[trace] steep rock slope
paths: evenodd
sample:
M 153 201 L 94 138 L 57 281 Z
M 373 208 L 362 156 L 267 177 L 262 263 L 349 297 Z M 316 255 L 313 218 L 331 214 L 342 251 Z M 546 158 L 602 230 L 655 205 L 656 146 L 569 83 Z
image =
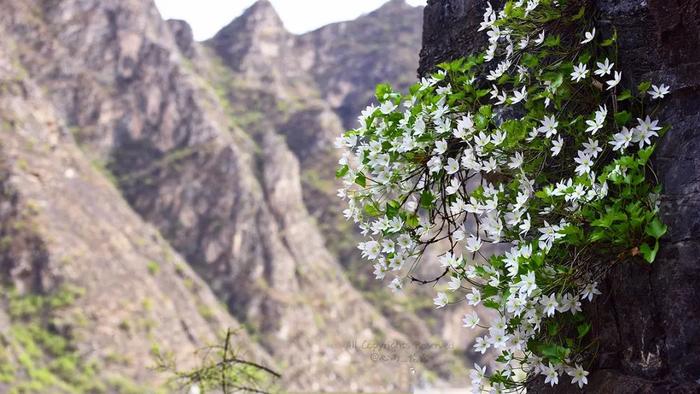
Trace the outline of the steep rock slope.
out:
M 361 259 L 356 247 L 359 238 L 357 232 L 341 213 L 345 206 L 336 196 L 335 170 L 339 152 L 334 146 L 334 141 L 343 130 L 338 115 L 342 115 L 342 108 L 334 108 L 332 95 L 341 93 L 352 101 L 353 120 L 368 103 L 378 82 L 392 82 L 401 89 L 415 79 L 417 32 L 421 31 L 417 16 L 423 9 L 419 7 L 410 7 L 403 1 L 392 1 L 376 11 L 352 21 L 331 25 L 301 36 L 294 36 L 286 31 L 270 2 L 264 0 L 257 2 L 207 43 L 231 74 L 225 78 L 227 71 L 213 65 L 209 57 L 196 61 L 197 73 L 217 82 L 232 108 L 233 118 L 253 117 L 242 126 L 256 136 L 273 129 L 286 138 L 286 143 L 300 161 L 302 190 L 305 204 L 321 230 L 328 248 L 340 261 L 354 285 L 416 346 L 431 343 L 452 346 L 451 351 L 425 351 L 425 363 L 441 377 L 463 380 L 463 374 L 455 373 L 462 365 L 463 350 L 469 346 L 469 338 L 459 336 L 461 316 L 437 314 L 431 301 L 434 290 L 429 287 L 410 287 L 405 295 L 394 295 L 379 281 L 374 280 L 371 268 Z M 343 86 L 343 92 L 332 93 L 333 87 Z
M 391 0 L 377 10 L 351 21 L 332 24 L 302 35 L 298 39 L 296 44 L 303 52 L 311 54 L 304 56 L 302 66 L 312 75 L 320 90 L 322 96 L 341 118 L 345 129 L 355 128 L 357 116 L 371 102 L 375 86 L 380 83 L 390 82 L 397 90 L 404 90 L 415 82 L 415 71 L 417 66 L 421 40 L 423 7 L 412 7 L 403 0 Z
M 599 393 L 694 393 L 699 391 L 700 365 L 697 337 L 700 326 L 700 305 L 697 301 L 700 290 L 700 242 L 697 238 L 700 176 L 697 162 L 700 86 L 697 70 L 700 65 L 698 46 L 700 34 L 700 2 L 694 0 L 673 2 L 663 1 L 618 1 L 598 0 L 592 2 L 600 14 L 598 30 L 608 34 L 616 27 L 619 39 L 619 63 L 628 82 L 646 80 L 661 82 L 671 86 L 671 93 L 658 117 L 672 127 L 662 140 L 655 156 L 656 173 L 664 186 L 661 207 L 662 215 L 670 230 L 663 240 L 657 260 L 652 266 L 629 264 L 619 265 L 613 268 L 605 284 L 604 294 L 587 313 L 594 323 L 593 332 L 600 342 L 597 362 L 589 379 L 588 391 Z M 487 1 L 478 0 L 434 0 L 429 2 L 425 15 L 425 28 L 420 72 L 427 73 L 440 62 L 469 54 L 477 47 L 480 39 L 474 34 Z M 530 387 L 537 392 L 580 392 L 577 388 L 565 384 L 550 388 L 539 382 Z
M 171 352 L 182 367 L 193 366 L 195 350 L 216 342 L 224 329 L 241 327 L 219 303 L 209 289 L 153 227 L 144 223 L 124 201 L 118 191 L 80 150 L 48 99 L 21 66 L 14 52 L 18 46 L 5 30 L 0 48 L 0 282 L 0 336 L 3 346 L 0 356 L 0 391 L 49 392 L 152 390 L 167 378 L 152 370 L 154 352 Z M 243 333 L 238 336 L 240 348 L 250 358 L 265 363 L 272 363 L 265 353 Z M 8 16 L 20 15 L 11 12 L 0 17 L 4 28 Z
M 162 22 L 152 2 L 74 0 L 57 2 L 49 1 L 3 2 L 6 35 L 23 40 L 17 50 L 20 64 L 41 87 L 90 159 L 108 168 L 128 202 L 147 222 L 152 223 L 197 272 L 280 365 L 289 390 L 406 390 L 410 382 L 408 368 L 392 363 L 372 363 L 367 353 L 344 345 L 349 342 L 405 340 L 345 279 L 341 266 L 325 248 L 322 237 L 306 210 L 301 195 L 298 163 L 284 141 L 262 122 L 247 134 L 239 126 L 246 123 L 228 95 L 221 95 L 217 87 L 194 71 L 199 67 L 216 67 L 216 61 L 204 58 L 208 49 L 187 45 L 188 31 L 181 25 Z M 286 87 L 286 79 L 276 78 L 272 69 L 265 73 L 240 77 L 247 85 L 232 91 L 255 92 L 256 82 L 270 87 L 275 96 L 285 94 L 267 79 Z M 239 63 L 237 73 L 264 65 Z M 262 53 L 275 53 L 275 48 L 265 48 Z M 421 371 L 420 361 L 412 366 Z M 264 43 L 263 36 L 254 39 Z M 321 112 L 328 110 L 319 104 Z

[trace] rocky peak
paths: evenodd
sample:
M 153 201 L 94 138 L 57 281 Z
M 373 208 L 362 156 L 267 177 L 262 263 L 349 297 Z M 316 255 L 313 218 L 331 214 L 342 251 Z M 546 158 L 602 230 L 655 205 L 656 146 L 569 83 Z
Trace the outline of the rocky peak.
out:
M 251 19 L 256 22 L 267 24 L 269 26 L 275 26 L 283 29 L 283 23 L 277 12 L 272 4 L 269 0 L 258 0 L 252 5 L 242 14 L 243 18 Z
M 183 20 L 172 19 L 165 21 L 173 34 L 175 40 L 179 50 L 186 58 L 192 58 L 195 53 L 195 49 L 193 32 L 189 24 Z
M 243 71 L 247 69 L 257 69 L 270 61 L 282 57 L 292 45 L 293 35 L 287 31 L 281 19 L 269 0 L 259 0 L 246 10 L 243 14 L 221 30 L 212 38 L 211 43 L 218 54 L 222 57 L 226 64 L 238 71 Z
M 373 12 L 373 14 L 389 13 L 398 12 L 417 9 L 421 9 L 424 7 L 414 7 L 407 3 L 406 0 L 390 0 L 380 7 L 380 8 Z

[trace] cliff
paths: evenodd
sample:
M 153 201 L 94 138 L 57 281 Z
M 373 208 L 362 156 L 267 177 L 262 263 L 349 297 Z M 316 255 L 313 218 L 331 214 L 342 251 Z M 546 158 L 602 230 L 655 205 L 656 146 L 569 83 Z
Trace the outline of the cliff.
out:
M 240 328 L 236 343 L 248 357 L 281 371 L 285 390 L 372 391 L 407 390 L 419 381 L 459 380 L 464 356 L 451 350 L 422 354 L 415 362 L 373 362 L 368 351 L 347 344 L 402 342 L 418 346 L 444 342 L 441 333 L 447 322 L 429 325 L 416 313 L 409 297 L 390 314 L 367 301 L 373 288 L 360 288 L 347 255 L 356 254 L 352 229 L 339 227 L 343 221 L 335 197 L 333 140 L 370 99 L 373 84 L 386 79 L 402 87 L 414 78 L 421 11 L 396 0 L 354 22 L 338 23 L 298 37 L 287 32 L 268 0 L 259 1 L 207 43 L 196 43 L 184 21 L 163 21 L 151 0 L 2 1 L 0 57 L 0 189 L 0 278 L 4 286 L 0 320 L 0 337 L 9 350 L 0 354 L 0 389 L 22 387 L 31 392 L 85 392 L 90 381 L 106 392 L 150 391 L 165 379 L 150 368 L 155 353 L 170 352 L 186 366 L 195 364 L 194 350 L 215 342 L 225 328 Z M 370 49 L 363 40 L 378 43 Z
M 664 187 L 661 203 L 662 215 L 670 230 L 663 240 L 657 260 L 653 265 L 628 264 L 615 266 L 605 281 L 604 295 L 586 313 L 594 323 L 592 331 L 600 348 L 585 392 L 606 393 L 690 393 L 699 391 L 700 365 L 697 337 L 700 326 L 700 306 L 696 301 L 700 293 L 700 242 L 695 234 L 698 222 L 700 168 L 697 164 L 700 82 L 696 71 L 700 65 L 698 12 L 700 5 L 697 1 L 613 1 L 599 0 L 592 2 L 598 13 L 598 30 L 609 34 L 616 28 L 619 39 L 619 63 L 628 84 L 650 79 L 670 85 L 672 94 L 659 113 L 660 121 L 671 125 L 671 129 L 662 140 L 654 158 L 656 173 Z M 423 42 L 419 70 L 424 75 L 440 62 L 468 55 L 480 46 L 483 39 L 475 33 L 487 1 L 473 0 L 430 0 L 425 11 Z M 560 385 L 551 389 L 536 381 L 531 387 L 532 392 L 579 392 L 574 386 Z

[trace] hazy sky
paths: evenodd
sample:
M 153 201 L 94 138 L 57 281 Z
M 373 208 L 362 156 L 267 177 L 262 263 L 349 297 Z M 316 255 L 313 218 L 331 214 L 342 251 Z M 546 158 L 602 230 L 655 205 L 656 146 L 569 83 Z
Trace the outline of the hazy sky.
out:
M 333 22 L 353 19 L 379 7 L 388 0 L 270 0 L 284 22 L 287 29 L 295 33 L 303 33 Z M 163 17 L 167 19 L 173 18 L 185 20 L 192 26 L 196 40 L 203 40 L 211 37 L 221 28 L 238 16 L 248 7 L 253 4 L 256 0 L 156 0 L 157 5 Z M 406 0 L 410 5 L 425 5 L 426 0 Z

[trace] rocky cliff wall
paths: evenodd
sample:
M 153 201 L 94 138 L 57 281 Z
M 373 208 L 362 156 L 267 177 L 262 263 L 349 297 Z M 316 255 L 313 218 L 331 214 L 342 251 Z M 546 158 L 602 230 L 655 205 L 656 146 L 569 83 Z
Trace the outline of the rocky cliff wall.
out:
M 697 234 L 700 227 L 700 165 L 698 158 L 700 151 L 700 31 L 700 2 L 695 0 L 677 1 L 656 0 L 644 1 L 616 1 L 598 0 L 592 2 L 598 14 L 598 30 L 609 35 L 614 27 L 619 37 L 619 65 L 623 71 L 625 83 L 631 85 L 647 79 L 671 85 L 671 95 L 658 115 L 662 122 L 671 125 L 671 130 L 661 141 L 654 158 L 657 175 L 664 186 L 661 207 L 662 215 L 670 230 L 663 240 L 656 262 L 650 266 L 640 263 L 631 263 L 614 267 L 605 283 L 604 295 L 586 312 L 594 323 L 593 333 L 601 345 L 585 392 L 600 393 L 694 393 L 700 390 L 700 352 L 698 338 L 700 330 L 700 240 Z M 430 0 L 425 11 L 423 43 L 419 70 L 424 75 L 441 62 L 470 54 L 481 45 L 483 38 L 476 32 L 486 1 L 476 0 Z M 579 392 L 573 386 L 561 385 L 551 389 L 536 383 L 530 388 L 534 392 Z
M 52 214 L 41 217 L 45 233 L 38 240 L 57 240 L 45 254 L 31 254 L 17 241 L 9 258 L 1 257 L 0 266 L 15 283 L 45 283 L 39 268 L 58 269 L 61 253 L 85 252 L 65 274 L 87 289 L 80 306 L 98 315 L 90 326 L 92 336 L 78 343 L 94 352 L 97 359 L 107 359 L 109 346 L 125 346 L 137 361 L 123 371 L 144 384 L 156 384 L 158 378 L 144 367 L 151 363 L 149 336 L 140 331 L 130 334 L 120 321 L 141 313 L 148 315 L 144 323 L 170 347 L 179 346 L 184 354 L 209 341 L 224 326 L 237 327 L 239 320 L 249 334 L 240 340 L 260 343 L 251 346 L 262 360 L 271 355 L 284 376 L 285 389 L 305 391 L 326 390 L 406 390 L 424 369 L 423 363 L 372 362 L 368 351 L 346 346 L 350 342 L 429 342 L 433 334 L 415 317 L 409 339 L 353 288 L 336 256 L 325 246 L 327 240 L 309 211 L 301 173 L 323 169 L 322 180 L 333 185 L 332 139 L 340 132 L 340 120 L 318 91 L 310 74 L 292 60 L 298 39 L 284 30 L 267 0 L 260 1 L 207 47 L 193 42 L 188 26 L 180 22 L 164 22 L 151 1 L 131 0 L 1 1 L 0 27 L 5 37 L 0 47 L 11 53 L 8 62 L 38 93 L 30 99 L 38 112 L 51 111 L 50 123 L 60 124 L 60 139 L 53 134 L 41 135 L 37 124 L 34 139 L 24 139 L 21 126 L 8 122 L 8 147 L 0 156 L 14 160 L 19 151 L 28 169 L 36 166 L 50 182 L 38 187 L 24 169 L 14 186 L 20 194 L 42 199 Z M 154 267 L 152 247 L 160 246 L 172 251 L 176 263 L 188 263 L 184 270 L 169 266 Z M 432 369 L 447 378 L 458 358 L 451 354 L 437 356 Z M 41 139 L 58 138 L 53 156 L 42 150 L 21 150 Z M 67 178 L 61 155 L 83 157 Z M 201 288 L 206 301 L 180 291 Z M 135 302 L 120 309 L 120 298 Z M 4 113 L 1 121 L 10 122 L 13 113 Z M 321 191 L 333 196 L 333 187 Z M 307 160 L 310 155 L 327 161 Z M 89 175 L 90 182 L 76 186 Z M 2 231 L 13 226 L 2 222 Z M 165 329 L 175 327 L 171 336 Z
M 147 224 L 132 210 L 98 164 L 90 160 L 80 149 L 64 120 L 41 88 L 21 64 L 17 51 L 21 44 L 13 40 L 5 22 L 19 10 L 3 6 L 6 12 L 0 18 L 0 28 L 4 37 L 0 46 L 0 245 L 0 337 L 3 349 L 0 356 L 0 392 L 122 392 L 130 389 L 145 390 L 167 379 L 152 369 L 155 352 L 170 352 L 183 368 L 194 367 L 194 351 L 217 341 L 221 330 L 242 328 L 221 305 L 208 287 L 153 226 Z M 242 331 L 237 346 L 251 358 L 272 366 L 267 354 Z

